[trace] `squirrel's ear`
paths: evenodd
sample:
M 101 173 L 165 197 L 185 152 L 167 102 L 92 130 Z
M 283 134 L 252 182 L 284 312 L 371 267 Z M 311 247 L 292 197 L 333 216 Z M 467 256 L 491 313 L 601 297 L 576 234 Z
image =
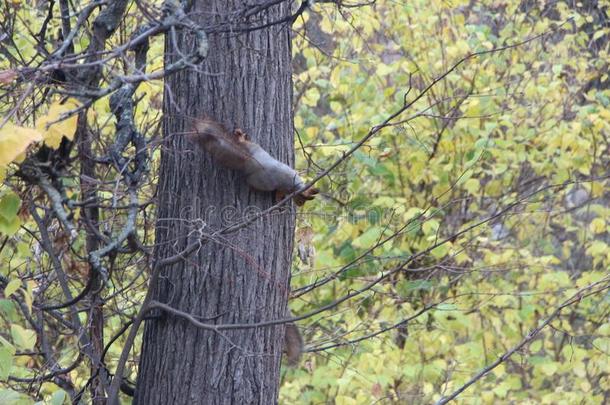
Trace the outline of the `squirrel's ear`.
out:
M 241 142 L 250 140 L 248 136 L 242 129 L 238 128 L 234 130 L 234 135 L 237 140 Z

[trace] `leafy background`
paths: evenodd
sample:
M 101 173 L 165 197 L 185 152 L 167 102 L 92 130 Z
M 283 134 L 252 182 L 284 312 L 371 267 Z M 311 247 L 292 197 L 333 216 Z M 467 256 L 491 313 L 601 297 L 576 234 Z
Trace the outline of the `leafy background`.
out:
M 413 107 L 427 115 L 384 130 L 323 183 L 334 199 L 326 199 L 301 218 L 301 224 L 314 230 L 315 264 L 296 263 L 291 288 L 307 285 L 354 260 L 382 239 L 409 223 L 401 235 L 369 253 L 334 282 L 292 302 L 293 313 L 305 313 L 363 285 L 397 263 L 519 201 L 515 209 L 432 250 L 372 292 L 304 325 L 311 352 L 302 368 L 285 372 L 282 403 L 432 403 L 464 383 L 522 339 L 577 289 L 608 276 L 610 253 L 608 246 L 608 137 L 610 130 L 608 88 L 608 27 L 601 27 L 595 10 L 562 2 L 530 4 L 499 1 L 470 2 L 412 1 L 407 3 L 384 1 L 371 6 L 342 12 L 323 6 L 299 22 L 294 47 L 297 118 L 295 124 L 305 149 L 298 148 L 301 168 L 326 167 L 353 143 L 400 106 L 411 83 L 414 95 L 467 54 L 504 47 L 553 31 L 524 45 L 467 60 Z M 608 321 L 610 298 L 607 293 L 586 299 L 571 308 L 532 342 L 458 398 L 460 403 L 602 404 L 610 400 L 610 325 Z M 433 304 L 438 304 L 415 319 L 357 344 L 348 342 L 389 327 Z M 339 340 L 347 345 L 322 352 L 315 351 Z

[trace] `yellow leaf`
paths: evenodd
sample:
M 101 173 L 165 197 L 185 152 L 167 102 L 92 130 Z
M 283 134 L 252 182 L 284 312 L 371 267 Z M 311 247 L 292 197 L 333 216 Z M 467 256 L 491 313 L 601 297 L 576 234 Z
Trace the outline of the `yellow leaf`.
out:
M 26 282 L 26 288 L 23 292 L 24 303 L 25 303 L 29 311 L 33 310 L 32 309 L 33 299 L 33 291 L 35 287 L 36 289 L 36 282 L 32 280 L 30 280 Z
M 469 178 L 464 184 L 464 187 L 469 193 L 474 195 L 475 194 L 479 191 L 480 185 L 479 180 L 473 178 Z
M 383 63 L 379 63 L 377 66 L 377 74 L 381 76 L 385 76 L 394 72 L 395 69 Z
M 355 405 L 356 403 L 356 401 L 352 398 L 347 396 L 341 395 L 339 395 L 335 397 L 335 403 L 338 405 Z
M 58 148 L 61 142 L 63 136 L 72 141 L 75 134 L 78 116 L 74 115 L 66 119 L 59 121 L 63 115 L 79 107 L 78 102 L 74 99 L 69 99 L 63 103 L 55 102 L 51 105 L 47 114 L 39 119 L 36 128 L 42 133 L 46 145 L 52 148 Z
M 16 159 L 19 155 L 23 153 L 31 143 L 42 140 L 42 136 L 36 129 L 18 126 L 11 123 L 7 123 L 0 130 L 0 167 L 4 167 Z
M 27 155 L 26 151 L 25 151 L 21 153 L 13 160 L 13 162 L 18 163 L 20 163 L 24 161 Z
M 440 225 L 438 221 L 434 220 L 428 220 L 423 223 L 422 228 L 424 234 L 429 235 L 434 235 L 436 234 L 438 230 Z
M 605 220 L 602 218 L 596 218 L 589 224 L 589 228 L 591 232 L 595 234 L 598 234 L 602 233 L 606 231 L 606 227 Z
M 415 219 L 415 218 L 420 216 L 420 215 L 425 211 L 420 208 L 414 207 L 410 207 L 404 215 L 404 219 L 407 220 Z
M 320 97 L 320 93 L 317 88 L 314 87 L 314 88 L 307 90 L 302 100 L 305 105 L 312 107 L 316 106 Z

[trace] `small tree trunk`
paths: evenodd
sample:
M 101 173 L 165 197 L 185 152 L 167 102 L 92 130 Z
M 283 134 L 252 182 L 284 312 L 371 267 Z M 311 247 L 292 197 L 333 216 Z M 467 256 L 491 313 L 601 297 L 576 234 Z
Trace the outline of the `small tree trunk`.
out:
M 104 323 L 103 301 L 99 294 L 101 281 L 98 275 L 90 269 L 89 276 L 94 278 L 89 296 L 91 308 L 89 312 L 88 324 L 91 359 L 90 371 L 92 378 L 90 389 L 91 399 L 91 405 L 105 405 L 107 376 L 106 371 L 101 365 L 101 360 L 104 348 L 104 341 L 103 337 Z M 99 202 L 97 192 L 82 179 L 96 179 L 95 163 L 92 158 L 92 137 L 88 131 L 85 114 L 81 114 L 78 120 L 77 133 L 79 157 L 81 164 L 81 190 L 84 200 L 92 202 L 91 207 L 82 207 L 80 216 L 86 221 L 90 223 L 93 228 L 99 232 L 99 209 L 95 204 Z M 87 229 L 86 248 L 88 254 L 99 248 L 99 240 L 93 230 Z
M 165 146 L 162 154 L 158 193 L 158 216 L 155 258 L 163 258 L 175 255 L 197 236 L 196 229 L 211 233 L 253 211 L 265 209 L 274 203 L 274 195 L 250 190 L 239 174 L 218 166 L 205 154 L 190 144 L 181 134 L 192 129 L 192 117 L 209 116 L 223 123 L 230 129 L 240 127 L 279 160 L 293 165 L 293 132 L 290 27 L 285 24 L 247 33 L 210 34 L 210 53 L 199 74 L 192 71 L 179 73 L 167 80 L 164 109 Z M 225 331 L 220 334 L 196 328 L 185 320 L 164 313 L 161 319 L 146 321 L 134 404 L 277 404 L 283 326 Z M 201 250 L 184 261 L 163 270 L 154 299 L 191 314 L 205 322 L 219 324 L 250 323 L 285 317 L 294 229 L 294 215 L 292 211 L 263 218 L 234 233 L 213 239 L 205 239 Z M 203 27 L 212 26 L 245 5 L 241 0 L 194 1 L 193 14 L 202 17 L 199 22 Z M 170 63 L 192 48 L 194 40 L 187 35 L 178 33 L 176 42 L 166 37 L 166 63 Z M 256 25 L 283 18 L 291 11 L 286 1 L 262 13 Z

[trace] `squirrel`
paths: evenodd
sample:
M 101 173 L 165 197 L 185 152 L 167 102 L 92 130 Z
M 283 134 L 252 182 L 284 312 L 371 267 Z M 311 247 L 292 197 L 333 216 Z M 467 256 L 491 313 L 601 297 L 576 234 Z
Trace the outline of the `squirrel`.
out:
M 242 172 L 246 176 L 246 180 L 250 187 L 259 191 L 276 191 L 276 198 L 281 199 L 285 196 L 303 188 L 305 184 L 295 170 L 274 158 L 259 145 L 249 140 L 248 135 L 238 128 L 232 133 L 221 124 L 211 119 L 205 118 L 196 121 L 193 132 L 188 135 L 189 140 L 205 150 L 222 166 Z M 307 200 L 312 200 L 319 191 L 316 187 L 310 187 L 299 192 L 293 199 L 298 206 L 302 206 Z
M 303 340 L 297 326 L 293 323 L 288 323 L 285 325 L 284 346 L 283 351 L 286 356 L 287 361 L 289 366 L 295 367 L 299 364 L 303 350 Z
M 187 135 L 188 139 L 205 150 L 222 166 L 245 173 L 247 184 L 255 190 L 264 191 L 275 191 L 278 199 L 303 188 L 305 184 L 295 170 L 274 158 L 259 145 L 249 140 L 248 135 L 238 128 L 232 133 L 221 124 L 209 118 L 205 118 L 196 121 L 193 132 Z M 289 365 L 293 367 L 299 363 L 303 349 L 303 340 L 297 326 L 293 323 L 287 323 L 285 327 L 284 350 Z M 293 199 L 298 206 L 303 205 L 306 201 L 314 199 L 319 190 L 313 187 L 309 187 L 295 195 Z
M 237 170 L 246 175 L 246 181 L 253 189 L 261 191 L 276 191 L 276 197 L 280 199 L 287 195 L 303 188 L 305 184 L 294 169 L 274 158 L 259 145 L 249 140 L 247 135 L 239 128 L 232 133 L 227 130 L 221 123 L 208 118 L 196 120 L 192 133 L 188 135 L 189 140 L 208 152 L 218 163 L 230 169 Z M 299 363 L 303 349 L 303 339 L 295 323 L 286 323 L 284 337 L 284 352 L 289 365 L 293 367 Z M 318 188 L 310 187 L 301 191 L 293 198 L 296 204 L 300 206 L 313 199 L 318 192 Z

